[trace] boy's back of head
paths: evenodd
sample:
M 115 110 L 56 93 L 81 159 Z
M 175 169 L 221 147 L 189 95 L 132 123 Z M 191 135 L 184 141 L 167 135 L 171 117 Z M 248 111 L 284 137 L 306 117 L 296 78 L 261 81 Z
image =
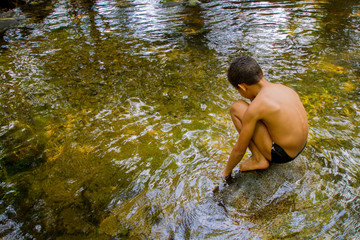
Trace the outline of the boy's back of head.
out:
M 228 70 L 228 79 L 231 84 L 236 88 L 238 88 L 238 85 L 244 83 L 248 85 L 256 84 L 258 82 L 264 77 L 263 72 L 261 68 L 257 62 L 252 57 L 246 56 L 242 56 L 233 60 Z

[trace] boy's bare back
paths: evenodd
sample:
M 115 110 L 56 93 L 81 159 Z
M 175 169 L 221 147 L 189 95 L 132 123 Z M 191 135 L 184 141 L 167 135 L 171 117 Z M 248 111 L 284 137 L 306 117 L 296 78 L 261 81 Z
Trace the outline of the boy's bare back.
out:
M 294 157 L 299 153 L 306 143 L 308 132 L 307 114 L 304 108 L 297 93 L 290 88 L 283 85 L 266 82 L 250 105 L 248 111 L 256 111 L 259 115 L 259 119 L 265 124 L 273 142 L 281 146 L 290 156 Z

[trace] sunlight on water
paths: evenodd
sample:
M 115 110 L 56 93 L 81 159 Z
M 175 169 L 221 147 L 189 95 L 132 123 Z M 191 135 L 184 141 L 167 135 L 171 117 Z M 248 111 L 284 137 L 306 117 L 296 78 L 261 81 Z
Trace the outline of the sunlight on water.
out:
M 25 19 L 19 26 L 8 29 L 4 34 L 0 52 L 0 97 L 1 221 L 0 236 L 6 239 L 209 239 L 346 239 L 359 237 L 359 220 L 360 203 L 358 199 L 360 173 L 359 103 L 360 51 L 359 47 L 360 5 L 354 0 L 343 4 L 339 1 L 207 1 L 193 7 L 180 1 L 114 0 L 74 1 L 61 0 L 40 4 L 19 10 Z M 264 69 L 267 80 L 285 84 L 298 91 L 309 116 L 310 132 L 307 149 L 293 164 L 272 166 L 269 170 L 243 174 L 235 171 L 236 182 L 227 185 L 218 177 L 238 136 L 229 116 L 229 106 L 239 97 L 226 80 L 226 70 L 231 59 L 242 54 L 253 55 Z

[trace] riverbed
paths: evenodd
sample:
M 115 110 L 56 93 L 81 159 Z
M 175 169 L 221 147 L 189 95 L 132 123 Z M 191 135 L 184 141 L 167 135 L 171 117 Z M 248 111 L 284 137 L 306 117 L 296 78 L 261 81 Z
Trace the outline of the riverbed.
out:
M 0 149 L 1 168 L 0 235 L 4 239 L 355 239 L 360 238 L 360 136 L 359 132 L 360 98 L 360 5 L 358 1 L 313 0 L 307 1 L 204 1 L 194 4 L 185 4 L 180 1 L 138 0 L 52 0 L 15 10 L 22 22 L 6 30 L 0 43 Z M 227 68 L 232 59 L 241 55 L 252 55 L 263 68 L 268 81 L 285 84 L 297 91 L 307 111 L 310 129 L 307 147 L 298 160 L 301 171 L 298 178 L 281 182 L 268 197 L 250 206 L 249 199 L 258 199 L 265 195 L 250 188 L 252 175 L 247 175 L 248 198 L 228 201 L 230 186 L 222 182 L 220 175 L 238 135 L 230 119 L 229 106 L 240 97 L 226 79 Z M 236 170 L 233 175 L 243 176 Z M 223 193 L 219 198 L 216 189 Z

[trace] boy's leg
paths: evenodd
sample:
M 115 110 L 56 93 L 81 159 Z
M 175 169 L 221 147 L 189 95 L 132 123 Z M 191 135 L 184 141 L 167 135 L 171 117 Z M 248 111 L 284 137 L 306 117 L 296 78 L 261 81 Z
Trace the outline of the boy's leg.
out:
M 252 153 L 251 157 L 240 162 L 240 171 L 247 171 L 261 169 L 265 169 L 269 167 L 269 161 L 271 158 L 271 154 L 272 140 L 270 135 L 266 127 L 262 122 L 258 122 L 255 129 L 254 135 L 248 147 Z M 244 100 L 239 100 L 232 104 L 230 111 L 232 120 L 236 128 L 239 133 L 241 132 L 242 124 L 242 120 L 245 113 L 249 105 Z
M 252 152 L 252 156 L 250 158 L 242 160 L 240 163 L 240 171 L 246 171 L 257 170 L 266 169 L 268 168 L 270 164 L 268 160 L 264 157 L 253 142 L 250 142 L 249 147 L 250 151 Z

